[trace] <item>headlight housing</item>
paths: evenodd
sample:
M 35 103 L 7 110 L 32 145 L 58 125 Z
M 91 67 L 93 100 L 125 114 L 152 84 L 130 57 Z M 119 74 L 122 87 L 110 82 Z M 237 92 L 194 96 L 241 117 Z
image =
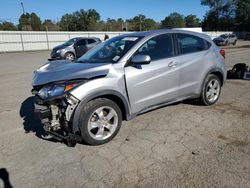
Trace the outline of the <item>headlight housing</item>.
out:
M 63 95 L 65 92 L 69 91 L 74 88 L 78 86 L 79 85 L 81 84 L 79 83 L 75 83 L 73 84 L 59 84 L 47 86 L 45 86 L 41 89 L 39 90 L 38 95 L 40 97 L 43 99 L 53 98 L 56 97 Z
M 57 50 L 56 53 L 60 53 L 61 51 L 62 50 Z

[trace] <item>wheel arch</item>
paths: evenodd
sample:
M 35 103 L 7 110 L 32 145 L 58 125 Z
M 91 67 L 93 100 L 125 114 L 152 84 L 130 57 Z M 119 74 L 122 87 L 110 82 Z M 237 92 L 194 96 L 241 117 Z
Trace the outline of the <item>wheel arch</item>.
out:
M 70 50 L 71 51 L 67 51 L 64 53 L 64 57 L 66 57 L 66 54 L 70 53 L 74 55 L 74 58 L 76 58 L 76 53 L 75 52 Z
M 112 90 L 107 90 L 103 91 L 97 92 L 90 94 L 82 100 L 81 101 L 77 107 L 75 111 L 73 116 L 73 120 L 72 129 L 73 133 L 76 133 L 80 131 L 79 126 L 79 119 L 81 108 L 86 105 L 89 101 L 99 98 L 105 98 L 109 99 L 113 101 L 120 107 L 122 114 L 122 119 L 125 120 L 129 120 L 130 118 L 130 112 L 129 103 L 125 97 L 123 95 L 116 91 Z
M 203 86 L 204 86 L 205 81 L 208 76 L 208 75 L 213 74 L 219 77 L 219 78 L 221 82 L 221 86 L 223 86 L 224 82 L 224 78 L 223 74 L 224 75 L 222 70 L 218 68 L 213 68 L 215 69 L 211 69 L 210 72 L 209 70 L 203 79 L 202 84 L 201 82 L 200 87 L 198 91 L 200 96 L 200 94 L 201 94 Z
M 224 82 L 223 74 L 219 71 L 217 70 L 218 71 L 213 71 L 209 73 L 217 76 L 219 77 L 217 78 L 219 78 L 221 82 L 221 86 L 223 86 Z

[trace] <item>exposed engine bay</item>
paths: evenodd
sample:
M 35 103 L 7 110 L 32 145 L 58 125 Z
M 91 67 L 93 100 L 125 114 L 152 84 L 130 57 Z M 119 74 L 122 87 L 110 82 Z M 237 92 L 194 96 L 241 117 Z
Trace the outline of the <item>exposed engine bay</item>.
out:
M 36 87 L 32 91 L 33 94 L 35 94 L 35 99 L 34 103 L 35 107 L 35 112 L 38 116 L 41 121 L 41 122 L 46 133 L 53 136 L 55 138 L 59 140 L 64 141 L 66 140 L 68 145 L 75 145 L 77 141 L 81 141 L 81 137 L 76 134 L 73 134 L 72 125 L 72 120 L 74 111 L 79 103 L 79 100 L 72 96 L 73 95 L 66 94 L 61 96 L 57 98 L 46 100 L 48 99 L 43 99 L 39 96 L 39 92 Z

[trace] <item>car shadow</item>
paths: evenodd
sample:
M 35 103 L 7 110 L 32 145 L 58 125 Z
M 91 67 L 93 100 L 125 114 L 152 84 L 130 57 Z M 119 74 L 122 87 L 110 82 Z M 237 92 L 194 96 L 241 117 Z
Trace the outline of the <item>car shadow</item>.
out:
M 40 121 L 36 115 L 34 111 L 34 97 L 29 97 L 22 102 L 21 107 L 19 113 L 20 116 L 23 120 L 23 126 L 25 133 L 35 133 L 36 136 L 41 139 L 48 141 L 55 142 L 60 142 L 55 139 L 51 138 L 46 138 L 47 136 Z
M 8 171 L 4 168 L 1 168 L 0 171 L 0 179 L 2 179 L 4 188 L 12 188 L 13 187 L 10 182 L 9 175 Z

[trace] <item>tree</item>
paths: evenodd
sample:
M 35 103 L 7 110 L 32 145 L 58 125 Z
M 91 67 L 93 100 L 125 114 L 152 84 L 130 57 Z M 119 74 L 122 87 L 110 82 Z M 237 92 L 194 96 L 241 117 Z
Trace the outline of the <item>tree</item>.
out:
M 28 13 L 24 13 L 26 14 L 22 14 L 19 19 L 18 29 L 21 30 L 31 31 L 32 30 L 30 20 L 30 14 Z
M 236 8 L 236 2 L 241 0 L 201 0 L 201 4 L 205 6 L 209 6 L 210 10 L 207 13 L 202 24 L 204 30 L 233 30 L 234 28 L 234 19 Z
M 94 9 L 90 9 L 86 11 L 86 30 L 88 31 L 92 31 L 96 30 L 97 26 L 98 28 L 98 23 L 100 20 L 100 14 Z
M 185 23 L 184 16 L 176 12 L 175 12 L 173 13 L 172 13 L 163 20 L 161 22 L 161 26 L 164 28 L 181 28 L 185 27 Z
M 157 28 L 157 26 L 156 22 L 152 19 L 148 18 L 144 15 L 143 15 L 139 14 L 141 15 L 136 16 L 131 19 L 127 20 L 129 26 L 129 30 L 134 31 L 143 31 L 155 29 Z
M 108 31 L 122 31 L 124 26 L 125 26 L 124 20 L 122 18 L 118 18 L 117 20 L 109 18 L 108 18 L 106 22 L 104 23 L 105 25 L 103 29 L 103 30 Z
M 65 31 L 75 31 L 76 29 L 76 17 L 71 14 L 65 14 L 65 16 L 64 14 L 60 20 L 59 24 L 60 30 Z
M 74 31 L 86 31 L 97 30 L 99 26 L 98 26 L 100 19 L 100 15 L 96 10 L 92 9 L 90 9 L 86 11 L 82 9 L 79 11 L 77 11 L 71 14 L 67 14 L 63 15 L 59 23 L 61 30 Z
M 40 31 L 42 27 L 42 23 L 40 18 L 33 12 L 32 12 L 30 16 L 30 24 L 33 31 Z
M 42 30 L 51 31 L 59 31 L 59 26 L 55 23 L 51 21 L 53 20 L 47 19 L 46 18 L 42 24 Z
M 235 19 L 236 25 L 237 30 L 242 31 L 250 31 L 250 0 L 238 0 L 237 4 L 235 5 L 237 6 L 236 11 L 236 15 Z
M 200 21 L 199 17 L 198 19 L 196 15 L 191 15 L 193 14 L 189 15 L 185 17 L 185 21 L 186 27 L 200 27 L 201 24 Z
M 14 24 L 10 22 L 5 21 L 1 23 L 0 24 L 0 30 L 13 31 L 17 30 L 16 26 Z

